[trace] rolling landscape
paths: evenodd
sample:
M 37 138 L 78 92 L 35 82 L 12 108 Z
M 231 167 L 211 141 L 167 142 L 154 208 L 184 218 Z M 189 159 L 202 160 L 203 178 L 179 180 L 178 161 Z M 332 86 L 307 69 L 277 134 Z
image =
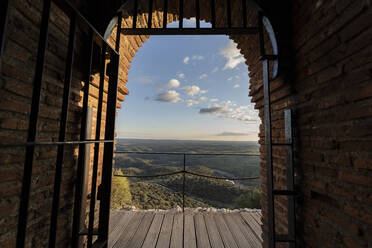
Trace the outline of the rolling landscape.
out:
M 258 156 L 204 155 L 196 155 L 209 153 L 218 154 L 258 154 L 258 142 L 197 141 L 175 140 L 124 139 L 118 139 L 115 157 L 115 174 L 137 176 L 164 174 L 183 170 L 184 156 L 181 154 L 127 154 L 118 152 L 125 151 L 135 152 L 180 153 L 195 154 L 185 156 L 186 170 L 191 172 L 208 176 L 237 178 L 246 177 L 259 177 L 259 170 L 260 160 Z M 117 209 L 134 207 L 138 209 L 169 209 L 182 205 L 183 174 L 177 174 L 168 176 L 149 178 L 128 178 L 115 176 L 113 180 L 113 200 L 112 207 Z M 233 181 L 222 179 L 215 179 L 186 174 L 185 181 L 185 207 L 209 207 L 233 209 L 238 208 L 260 208 L 259 179 Z

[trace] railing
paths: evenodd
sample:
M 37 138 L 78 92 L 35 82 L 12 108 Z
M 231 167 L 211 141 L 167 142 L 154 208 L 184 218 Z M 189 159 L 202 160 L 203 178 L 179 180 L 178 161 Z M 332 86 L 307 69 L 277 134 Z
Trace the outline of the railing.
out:
M 255 180 L 260 178 L 259 176 L 251 177 L 222 177 L 202 174 L 190 171 L 186 169 L 186 157 L 189 156 L 234 156 L 255 157 L 259 157 L 259 154 L 239 153 L 195 153 L 173 152 L 149 152 L 127 151 L 115 151 L 115 154 L 125 154 L 148 155 L 174 155 L 183 156 L 183 169 L 173 172 L 160 174 L 142 175 L 126 175 L 114 174 L 115 177 L 136 178 L 154 178 L 170 176 L 181 174 L 183 175 L 182 188 L 182 211 L 184 214 L 185 208 L 185 194 L 186 178 L 186 174 L 192 175 L 194 176 L 212 179 L 219 180 L 239 181 L 248 180 Z

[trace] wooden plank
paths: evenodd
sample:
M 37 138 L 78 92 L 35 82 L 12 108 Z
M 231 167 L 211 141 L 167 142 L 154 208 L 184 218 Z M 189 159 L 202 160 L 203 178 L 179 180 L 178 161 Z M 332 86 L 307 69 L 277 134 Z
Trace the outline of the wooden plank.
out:
M 126 213 L 123 211 L 114 210 L 110 212 L 110 228 L 114 226 L 116 226 L 117 222 L 118 222 L 122 219 L 117 217 L 120 216 L 121 216 L 122 213 Z
M 238 244 L 239 248 L 245 248 L 252 247 L 248 242 L 244 235 L 241 231 L 237 224 L 235 222 L 231 214 L 226 214 L 223 216 L 226 222 L 226 223 L 231 231 L 237 244 Z
M 196 248 L 196 241 L 195 228 L 193 216 L 192 214 L 185 214 L 185 222 L 184 229 L 185 227 L 184 242 L 184 248 Z
M 128 224 L 126 229 L 124 230 L 123 231 L 118 240 L 113 246 L 114 248 L 118 247 L 119 248 L 127 247 L 126 246 L 132 238 L 136 232 L 144 216 L 144 212 L 135 212 L 135 213 L 130 222 L 130 224 Z
M 160 232 L 160 231 L 164 217 L 164 214 L 162 213 L 156 213 L 152 223 L 146 237 L 144 242 L 142 246 L 142 248 L 155 248 Z
M 212 248 L 224 248 L 224 245 L 221 237 L 219 232 L 215 221 L 213 217 L 214 214 L 205 214 L 204 217 L 208 234 L 210 243 Z
M 235 213 L 231 215 L 234 218 L 235 222 L 238 226 L 248 242 L 251 246 L 252 247 L 257 248 L 262 246 L 262 244 L 254 232 L 250 227 L 244 220 L 240 214 L 239 213 Z
M 195 228 L 196 232 L 197 247 L 200 248 L 207 248 L 211 247 L 210 244 L 209 240 L 208 235 L 205 224 L 204 217 L 201 213 L 198 213 L 194 215 Z
M 253 212 L 252 215 L 257 222 L 258 224 L 262 226 L 262 222 L 261 217 L 262 219 L 262 214 L 258 212 Z
M 145 239 L 147 234 L 150 227 L 155 214 L 152 212 L 145 212 L 145 214 L 139 226 L 138 227 L 136 232 L 133 237 L 129 242 L 127 246 L 127 247 L 134 248 L 140 248 L 142 245 Z
M 254 218 L 251 213 L 245 213 L 243 212 L 239 214 L 243 217 L 243 218 L 247 224 L 248 224 L 252 231 L 258 239 L 262 242 L 262 227 L 258 224 Z
M 178 248 L 182 247 L 183 239 L 183 214 L 181 213 L 176 213 L 174 217 L 172 232 L 171 239 L 170 248 Z
M 215 214 L 214 217 L 215 221 L 220 233 L 222 239 L 226 248 L 238 248 L 238 245 L 237 245 L 233 236 L 222 215 L 223 214 L 217 213 L 219 214 Z
M 164 218 L 160 233 L 156 247 L 160 248 L 169 247 L 172 229 L 174 214 L 170 213 L 166 213 L 164 217 Z
M 118 240 L 120 236 L 123 232 L 134 215 L 136 213 L 132 212 L 116 211 L 118 213 L 111 215 L 110 220 L 112 220 L 110 223 L 110 230 L 108 243 L 108 247 L 113 247 L 113 246 Z

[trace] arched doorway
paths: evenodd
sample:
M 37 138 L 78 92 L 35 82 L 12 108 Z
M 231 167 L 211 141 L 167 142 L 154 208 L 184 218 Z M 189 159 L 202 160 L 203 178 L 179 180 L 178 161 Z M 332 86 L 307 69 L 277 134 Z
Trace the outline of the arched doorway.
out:
M 216 9 L 214 1 L 210 3 L 196 1 L 195 5 L 191 4 L 185 7 L 182 1 L 169 7 L 167 1 L 160 3 L 151 1 L 146 4 L 135 2 L 127 2 L 119 11 L 121 17 L 112 20 L 105 35 L 109 35 L 118 19 L 123 21 L 121 33 L 126 40 L 123 54 L 126 58 L 124 65 L 128 66 L 136 50 L 151 35 L 209 34 L 228 34 L 238 45 L 246 59 L 248 65 L 257 70 L 252 75 L 256 81 L 264 81 L 265 115 L 265 146 L 266 152 L 267 206 L 266 228 L 268 232 L 266 237 L 270 247 L 276 242 L 288 242 L 294 245 L 295 238 L 294 227 L 295 220 L 293 190 L 293 181 L 292 155 L 288 156 L 289 166 L 287 171 L 288 181 L 288 190 L 274 190 L 272 168 L 271 120 L 270 111 L 270 94 L 269 81 L 275 79 L 278 73 L 278 48 L 274 32 L 269 20 L 260 12 L 260 8 L 254 4 L 256 9 L 248 14 L 245 1 L 239 3 L 227 1 L 225 6 L 221 4 L 220 9 Z M 288 232 L 291 233 L 287 235 L 275 236 L 274 200 L 275 194 L 288 197 Z M 167 29 L 167 23 L 182 18 L 196 18 L 196 28 L 184 28 L 181 21 L 177 29 Z M 286 132 L 286 142 L 278 143 L 273 145 L 287 147 L 288 154 L 292 154 L 292 146 L 291 131 Z M 211 29 L 200 28 L 200 20 L 210 21 L 212 25 Z M 286 129 L 291 130 L 291 113 L 286 111 Z M 263 60 L 263 70 L 259 70 L 259 59 Z M 255 33 L 260 42 L 251 37 Z M 238 13 L 232 19 L 231 11 Z M 252 23 L 259 27 L 249 27 Z
M 104 166 L 104 172 L 105 176 L 102 185 L 104 194 L 101 203 L 103 203 L 101 206 L 101 219 L 99 231 L 99 240 L 105 243 L 105 238 L 106 234 L 108 221 L 107 214 L 109 198 L 110 187 L 111 179 L 111 169 L 113 145 L 114 132 L 113 123 L 114 125 L 116 102 L 116 96 L 117 92 L 116 90 L 115 73 L 116 77 L 120 72 L 125 80 L 125 73 L 123 73 L 117 69 L 120 65 L 121 61 L 118 60 L 118 56 L 114 53 L 116 52 L 111 50 L 112 55 L 111 59 L 111 63 L 109 68 L 111 76 L 109 80 L 111 82 L 108 89 L 109 95 L 107 105 L 111 106 L 110 107 L 110 111 L 106 113 L 107 121 L 106 126 L 110 129 L 105 138 L 104 142 L 111 143 L 105 147 L 105 151 L 104 164 L 107 166 Z M 216 34 L 220 33 L 234 35 L 244 33 L 244 30 L 247 30 L 246 34 L 252 34 L 252 32 L 257 32 L 254 27 L 253 29 L 245 27 L 242 29 L 238 28 L 234 28 L 233 25 L 235 19 L 231 18 L 231 13 L 227 12 L 226 16 L 228 25 L 224 28 L 222 27 L 218 28 L 218 21 L 223 19 L 217 19 L 218 15 L 216 15 L 217 11 L 212 10 L 210 19 L 212 23 L 212 29 L 208 30 L 198 30 L 197 26 L 195 30 L 198 32 L 201 32 L 205 34 Z M 37 58 L 41 60 L 41 68 L 37 66 L 37 73 L 36 81 L 41 82 L 41 77 L 43 73 L 42 67 L 43 63 L 42 58 L 44 56 L 46 37 L 47 30 L 49 17 L 50 6 L 46 6 L 44 12 L 42 26 L 42 31 L 40 35 L 41 40 L 39 46 L 39 52 L 40 50 L 39 58 Z M 131 39 L 128 39 L 126 45 L 130 44 L 132 49 L 128 49 L 124 54 L 123 58 L 126 58 L 127 62 L 130 60 L 130 56 L 134 56 L 133 55 L 136 49 L 140 44 L 146 40 L 145 36 L 147 31 L 143 30 L 132 30 L 122 31 L 128 35 L 137 35 L 138 33 L 139 37 L 135 37 Z M 32 111 L 31 115 L 34 119 L 33 118 L 34 122 L 29 131 L 30 135 L 29 143 L 25 145 L 32 147 L 36 144 L 32 144 L 35 140 L 34 134 L 36 127 L 35 127 L 38 116 L 38 105 L 37 101 L 40 96 L 40 90 L 38 95 L 35 96 L 35 102 L 33 101 L 33 105 L 35 108 L 34 115 Z M 21 203 L 21 213 L 27 212 L 28 193 L 27 192 L 28 190 L 29 178 L 25 178 L 28 179 L 24 181 L 24 185 L 25 193 L 21 195 L 25 196 L 24 204 Z M 92 27 L 90 27 L 91 37 L 91 42 L 98 40 L 99 45 L 102 47 L 108 45 L 104 43 L 99 35 Z M 267 83 L 269 79 L 268 71 L 269 65 L 268 59 L 276 60 L 278 58 L 275 56 L 264 56 L 263 59 L 267 61 L 265 63 L 266 79 Z M 199 20 L 204 18 L 202 14 L 204 9 L 214 9 L 214 1 L 212 5 L 205 4 L 200 6 L 200 18 L 197 13 L 196 16 Z M 30 159 L 25 162 L 25 172 L 29 173 L 27 166 L 30 163 L 32 167 L 32 162 L 27 162 L 28 161 L 32 160 L 32 156 L 29 154 L 33 154 L 33 150 L 28 148 L 27 152 L 30 156 Z M 78 142 L 69 142 L 72 143 L 81 145 L 85 142 L 96 143 L 102 141 L 94 141 L 94 142 L 87 140 L 83 134 L 82 136 L 82 140 Z M 23 217 L 20 213 L 20 228 L 26 228 L 21 225 L 26 223 L 27 215 Z M 192 33 L 196 31 L 183 29 L 182 28 L 180 33 L 176 30 L 170 30 L 174 34 L 182 34 L 182 32 L 188 32 Z M 20 230 L 18 235 L 21 235 L 19 239 L 21 243 L 24 242 L 24 236 Z M 238 9 L 237 5 L 233 6 L 233 3 L 230 7 L 227 1 L 227 9 Z M 142 12 L 142 20 L 140 17 L 139 22 L 142 22 L 142 24 L 147 24 L 144 21 L 145 16 Z M 244 39 L 239 41 L 238 37 L 233 38 L 236 39 L 238 44 L 244 44 L 245 40 Z M 257 33 L 261 33 L 261 44 L 264 44 L 264 36 L 261 31 Z M 117 43 L 116 50 L 118 50 L 121 44 L 117 38 Z M 183 15 L 182 11 L 183 7 L 179 7 L 179 15 L 182 16 Z M 163 31 L 161 32 L 154 30 L 147 30 L 155 33 L 162 34 Z M 60 144 L 62 146 L 66 144 L 63 137 Z M 56 172 L 56 178 L 60 181 L 60 174 Z M 79 233 L 79 230 L 75 230 L 75 235 L 85 235 Z M 85 95 L 88 95 L 89 91 L 85 91 L 84 100 L 86 103 Z M 69 13 L 74 12 L 74 9 L 69 8 Z M 79 150 L 79 157 L 82 157 L 84 154 L 83 150 L 81 155 Z M 243 12 L 242 16 L 246 16 L 244 14 L 246 8 L 243 8 Z M 265 22 L 260 18 L 258 23 Z M 242 22 L 244 26 L 246 18 L 244 18 Z M 119 31 L 117 36 L 119 39 L 121 31 Z M 77 191 L 76 197 L 79 197 L 79 191 Z M 92 231 L 93 230 L 89 229 L 90 235 L 92 235 Z M 90 62 L 92 59 L 92 54 L 90 54 Z M 86 109 L 86 105 L 85 103 L 83 109 Z M 70 15 L 73 21 L 74 16 Z M 88 77 L 87 82 L 89 83 L 90 79 Z M 173 6 L 169 6 L 170 11 Z M 258 50 L 252 48 L 251 51 Z M 119 22 L 123 20 L 120 17 Z M 105 51 L 102 57 L 105 57 Z M 256 74 L 258 78 L 260 74 Z M 36 84 L 36 86 L 40 86 L 40 84 Z M 58 209 L 58 201 L 57 203 L 57 211 Z M 168 18 L 168 15 L 163 21 Z M 125 65 L 123 71 L 125 72 Z M 120 89 L 124 92 L 126 90 Z M 67 117 L 65 115 L 62 119 Z M 246 54 L 247 50 L 243 53 Z M 53 214 L 53 219 L 54 218 L 55 214 Z M 122 27 L 119 25 L 119 29 Z M 67 78 L 66 81 L 70 81 Z M 82 111 L 86 113 L 86 110 Z M 58 200 L 58 194 L 56 198 Z M 208 20 L 207 16 L 205 19 Z M 185 13 L 185 18 L 187 16 Z M 226 23 L 222 21 L 221 23 Z M 56 208 L 53 206 L 54 210 Z M 71 49 L 68 50 L 71 52 Z M 84 18 L 80 18 L 84 20 Z M 150 20 L 153 18 L 149 18 Z M 151 20 L 149 23 L 151 24 Z M 173 10 L 174 12 L 174 5 Z M 136 12 L 137 14 L 137 7 Z M 192 16 L 191 14 L 188 15 Z M 28 177 L 27 175 L 24 176 Z

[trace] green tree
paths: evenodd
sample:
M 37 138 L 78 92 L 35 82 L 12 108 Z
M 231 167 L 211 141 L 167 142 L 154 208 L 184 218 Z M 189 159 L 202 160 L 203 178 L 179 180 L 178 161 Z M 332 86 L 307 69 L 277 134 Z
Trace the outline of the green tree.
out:
M 261 208 L 260 201 L 261 198 L 260 193 L 258 189 L 255 189 L 246 193 L 242 194 L 235 199 L 235 203 L 234 207 L 237 208 L 255 208 L 259 209 Z
M 112 191 L 111 208 L 114 209 L 120 209 L 127 205 L 130 205 L 132 201 L 132 197 L 129 185 L 128 179 L 125 177 L 120 177 L 114 176 L 112 180 Z M 114 173 L 118 175 L 123 175 L 122 170 L 118 170 Z

